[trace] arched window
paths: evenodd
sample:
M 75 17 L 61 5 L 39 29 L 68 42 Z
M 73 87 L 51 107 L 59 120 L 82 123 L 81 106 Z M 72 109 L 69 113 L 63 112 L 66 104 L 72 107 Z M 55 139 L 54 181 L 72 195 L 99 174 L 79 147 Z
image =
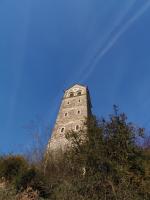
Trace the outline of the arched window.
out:
M 81 100 L 79 98 L 79 102 L 81 102 Z
M 77 113 L 80 114 L 81 112 L 79 109 Z
M 65 113 L 65 117 L 68 116 L 68 113 Z
M 65 129 L 66 128 L 61 128 L 61 133 L 63 133 Z
M 72 97 L 74 96 L 74 93 L 72 92 L 71 91 L 69 96 Z
M 77 91 L 77 96 L 81 96 L 81 91 L 79 91 L 78 93 Z
M 76 130 L 79 130 L 79 125 L 76 125 L 75 129 L 76 127 Z

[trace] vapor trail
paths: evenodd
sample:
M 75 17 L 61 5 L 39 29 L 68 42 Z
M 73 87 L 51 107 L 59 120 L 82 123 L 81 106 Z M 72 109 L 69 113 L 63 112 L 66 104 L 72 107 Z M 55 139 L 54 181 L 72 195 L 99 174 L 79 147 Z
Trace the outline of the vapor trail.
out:
M 76 75 L 73 76 L 75 77 L 69 77 L 65 82 L 58 92 L 57 93 L 55 97 L 52 102 L 50 110 L 48 113 L 48 120 L 52 119 L 55 112 L 56 112 L 57 108 L 57 104 L 58 100 L 60 97 L 62 93 L 62 92 L 66 85 L 68 85 L 68 86 L 74 81 L 78 79 L 79 78 L 74 78 L 77 77 L 78 77 L 83 74 L 86 69 L 90 66 L 89 63 L 88 64 L 83 66 L 80 70 L 81 71 L 78 71 Z M 126 9 L 123 10 L 120 14 L 121 14 L 114 23 L 113 26 L 110 31 L 106 34 L 105 39 L 103 42 L 106 42 L 109 37 L 110 37 L 113 32 L 120 24 L 125 18 L 128 14 L 135 4 L 137 0 L 131 0 L 129 4 L 128 4 Z M 94 56 L 93 58 L 92 56 L 92 62 L 94 58 L 95 59 L 96 56 Z M 91 73 L 88 73 L 88 77 L 89 75 Z M 82 79 L 81 81 L 79 80 L 79 82 L 82 82 Z M 91 51 L 90 54 L 92 54 Z M 84 78 L 83 82 L 85 80 Z
M 129 19 L 126 23 L 112 39 L 103 49 L 98 52 L 99 55 L 96 57 L 95 55 L 94 58 L 95 58 L 92 64 L 88 64 L 86 67 L 86 71 L 88 71 L 85 75 L 83 79 L 82 78 L 81 82 L 84 82 L 94 70 L 95 68 L 96 63 L 111 49 L 121 36 L 125 31 L 127 31 L 130 26 L 136 21 L 149 9 L 150 5 L 150 1 L 148 0 L 147 4 L 146 2 L 142 7 L 133 17 Z
M 104 42 L 103 40 L 102 43 L 103 43 L 107 41 L 107 40 L 111 35 L 113 31 L 117 28 L 127 15 L 131 9 L 132 9 L 135 4 L 137 0 L 131 0 L 127 5 L 126 9 L 125 7 L 124 10 L 120 12 L 119 16 L 115 21 L 112 28 L 109 31 L 105 36 Z M 65 87 L 65 85 L 69 85 L 68 86 L 72 83 L 76 81 L 78 78 L 75 77 L 79 77 L 81 73 L 82 74 L 83 74 L 85 69 L 88 68 L 86 67 L 90 65 L 88 64 L 86 65 L 84 65 L 75 75 L 75 71 L 73 74 L 75 76 L 71 77 L 69 75 L 69 77 L 66 81 L 64 85 L 61 87 L 64 87 L 59 90 L 61 91 L 58 91 L 56 99 L 57 98 L 60 96 L 60 94 Z M 90 55 L 92 54 L 90 51 Z
M 24 22 L 20 33 L 22 36 L 19 46 L 17 45 L 16 44 L 17 39 L 18 41 L 17 34 L 13 39 L 14 43 L 13 44 L 15 49 L 12 54 L 12 57 L 11 64 L 14 68 L 14 80 L 13 89 L 13 93 L 10 98 L 9 107 L 8 116 L 6 124 L 7 124 L 6 128 L 7 130 L 7 127 L 11 127 L 14 121 L 14 119 L 13 115 L 15 115 L 15 111 L 17 100 L 17 96 L 20 89 L 22 79 L 24 70 L 24 65 L 25 55 L 27 47 L 27 43 L 29 30 L 30 26 L 29 28 L 31 13 L 32 5 L 30 1 L 27 1 L 25 5 L 27 5 L 26 6 L 22 12 L 26 13 L 27 10 L 28 14 L 24 19 Z
M 83 64 L 79 70 L 76 76 L 78 77 L 78 80 L 80 78 L 83 73 L 84 75 L 84 72 L 90 64 L 91 63 L 93 62 L 98 55 L 100 50 L 104 48 L 102 47 L 105 46 L 105 42 L 106 44 L 108 40 L 109 42 L 109 39 L 113 33 L 120 25 L 127 16 L 134 6 L 137 1 L 138 0 L 132 0 L 131 2 L 130 0 L 126 7 L 122 10 L 121 10 L 120 14 L 118 11 L 118 16 L 116 20 L 114 22 L 112 26 L 108 32 L 107 31 L 102 41 L 101 42 L 101 38 L 100 37 L 100 41 L 96 42 L 98 44 L 97 47 L 98 47 L 96 51 L 92 53 L 90 48 L 90 52 L 88 52 L 88 55 L 92 55 L 95 54 L 93 58 L 93 56 L 86 56 L 86 60 L 87 62 Z M 87 57 L 92 57 L 88 59 L 88 62 L 87 59 Z

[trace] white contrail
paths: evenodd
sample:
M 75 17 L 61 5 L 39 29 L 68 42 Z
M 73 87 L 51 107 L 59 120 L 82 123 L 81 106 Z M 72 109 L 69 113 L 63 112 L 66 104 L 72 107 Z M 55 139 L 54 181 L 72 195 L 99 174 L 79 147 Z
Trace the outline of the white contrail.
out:
M 28 36 L 29 32 L 29 29 L 31 14 L 32 13 L 31 10 L 32 7 L 31 2 L 27 2 L 26 5 L 26 10 L 24 10 L 28 12 L 28 14 L 25 19 L 21 29 L 22 31 L 21 33 L 22 37 L 21 44 L 19 44 L 23 46 L 22 48 L 14 47 L 18 49 L 12 52 L 12 57 L 11 64 L 15 66 L 15 80 L 13 86 L 14 86 L 13 91 L 14 89 L 13 94 L 10 99 L 9 106 L 10 104 L 8 115 L 7 123 L 7 127 L 11 127 L 11 125 L 13 122 L 14 118 L 13 116 L 15 111 L 15 107 L 17 100 L 17 95 L 20 89 L 20 87 L 24 70 L 24 64 L 25 56 L 27 45 Z M 14 45 L 15 47 L 15 43 L 18 39 L 16 36 L 12 39 L 14 39 Z M 17 50 L 19 52 L 19 56 L 18 53 L 16 54 Z
M 106 33 L 104 41 L 101 41 L 97 43 L 103 42 L 102 43 L 103 45 L 105 41 L 106 42 L 111 35 L 117 27 L 121 24 L 122 20 L 124 20 L 126 16 L 127 16 L 130 11 L 134 6 L 137 0 L 132 0 L 126 5 L 128 6 L 124 8 L 122 12 L 120 12 L 119 17 L 115 20 L 113 25 L 111 29 L 108 33 Z M 67 79 L 65 84 L 64 84 L 62 89 L 62 86 L 59 92 L 58 90 L 57 97 L 56 97 L 57 99 L 60 95 L 60 94 L 64 88 L 65 85 L 68 85 L 69 87 L 70 83 L 75 82 L 75 80 L 79 81 L 78 80 L 80 76 L 81 75 L 85 72 L 84 71 L 87 67 L 88 65 L 89 67 L 89 64 L 85 64 L 82 68 L 80 68 L 78 72 L 75 75 L 75 71 L 73 74 L 74 74 L 74 77 L 69 77 L 69 79 Z M 93 53 L 89 52 L 90 55 L 93 55 L 91 54 Z M 55 104 L 54 107 L 52 106 L 54 110 Z M 92 59 L 93 61 L 93 58 Z
M 106 42 L 106 41 L 114 31 L 121 23 L 128 14 L 131 11 L 137 0 L 132 0 L 126 9 L 122 12 L 120 17 L 118 17 L 116 21 L 115 22 L 115 23 L 112 28 L 106 36 L 104 41 L 102 42 Z M 57 104 L 58 98 L 60 98 L 62 92 L 65 86 L 70 84 L 71 83 L 73 78 L 72 77 L 69 79 L 67 79 L 65 83 L 61 88 L 56 95 L 56 96 L 53 101 L 51 108 L 52 110 L 48 112 L 48 119 L 51 119 L 55 112 L 56 112 L 57 108 Z M 85 65 L 84 64 L 84 68 L 83 66 L 80 71 L 75 75 L 77 76 L 81 76 L 78 74 L 83 74 L 85 70 L 89 67 L 89 64 Z M 83 81 L 87 78 L 88 78 L 88 77 L 94 69 L 92 69 L 94 68 L 90 69 L 90 73 L 88 72 L 84 78 Z M 73 79 L 76 80 L 76 78 Z M 82 81 L 83 80 L 79 81 L 82 82 Z M 95 59 L 95 56 L 94 57 Z M 93 58 L 92 59 L 93 61 Z
M 77 74 L 77 77 L 80 78 L 82 74 L 84 74 L 85 71 L 90 64 L 91 63 L 92 63 L 94 59 L 95 61 L 95 56 L 96 58 L 98 53 L 102 48 L 103 50 L 103 45 L 104 47 L 106 42 L 107 44 L 107 42 L 111 36 L 114 31 L 121 25 L 123 21 L 127 16 L 134 6 L 137 1 L 138 0 L 131 0 L 133 1 L 129 1 L 129 3 L 128 3 L 126 8 L 125 8 L 120 12 L 118 17 L 117 18 L 114 22 L 113 25 L 108 32 L 107 31 L 104 37 L 102 42 L 101 39 L 98 42 L 96 41 L 98 47 L 96 51 L 94 52 L 97 52 L 94 57 L 91 56 L 91 58 L 89 58 L 87 62 L 83 65 L 82 65 Z M 91 48 L 89 53 L 87 54 L 92 55 L 95 54 L 91 52 Z M 86 57 L 86 61 L 88 57 L 90 57 L 90 56 L 87 56 Z
M 96 59 L 97 60 L 94 60 L 92 65 L 90 67 L 88 64 L 87 68 L 88 72 L 86 73 L 84 77 L 81 81 L 81 82 L 85 81 L 94 70 L 95 68 L 95 64 L 110 50 L 118 40 L 125 31 L 127 31 L 128 28 L 136 21 L 149 9 L 150 5 L 150 1 L 148 0 L 148 2 L 144 5 L 142 7 L 132 18 L 128 20 L 128 21 L 121 29 L 112 39 L 101 51 L 99 55 Z

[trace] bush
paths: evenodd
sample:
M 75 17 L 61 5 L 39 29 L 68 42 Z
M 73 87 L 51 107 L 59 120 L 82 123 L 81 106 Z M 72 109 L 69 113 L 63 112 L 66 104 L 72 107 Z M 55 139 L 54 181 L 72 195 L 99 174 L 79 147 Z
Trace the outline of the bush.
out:
M 16 200 L 16 192 L 14 188 L 10 187 L 6 188 L 8 189 L 0 189 L 0 200 Z
M 32 166 L 32 167 L 24 171 L 18 176 L 17 177 L 15 181 L 15 186 L 17 191 L 23 191 L 30 187 L 34 190 L 39 192 L 39 194 L 41 197 L 45 197 L 49 196 L 50 191 L 48 186 L 48 182 L 43 173 L 36 168 L 37 167 Z
M 6 181 L 12 182 L 15 178 L 17 176 L 25 170 L 27 169 L 28 165 L 27 161 L 21 156 L 17 156 L 9 155 L 7 156 L 1 157 L 0 162 L 0 178 L 4 177 Z

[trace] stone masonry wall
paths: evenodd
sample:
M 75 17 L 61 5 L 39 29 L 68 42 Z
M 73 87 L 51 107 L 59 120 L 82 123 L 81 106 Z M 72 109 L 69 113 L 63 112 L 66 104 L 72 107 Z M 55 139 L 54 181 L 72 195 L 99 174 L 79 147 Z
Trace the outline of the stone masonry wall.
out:
M 85 120 L 88 116 L 90 112 L 89 111 L 91 105 L 89 101 L 90 99 L 87 87 L 79 85 L 75 85 L 69 89 L 65 91 L 57 118 L 52 134 L 52 136 L 49 142 L 48 147 L 48 151 L 50 150 L 54 151 L 58 149 L 62 149 L 63 150 L 67 147 L 68 143 L 68 142 L 65 137 L 65 135 L 68 131 L 72 130 L 77 131 L 81 127 L 82 127 Z

